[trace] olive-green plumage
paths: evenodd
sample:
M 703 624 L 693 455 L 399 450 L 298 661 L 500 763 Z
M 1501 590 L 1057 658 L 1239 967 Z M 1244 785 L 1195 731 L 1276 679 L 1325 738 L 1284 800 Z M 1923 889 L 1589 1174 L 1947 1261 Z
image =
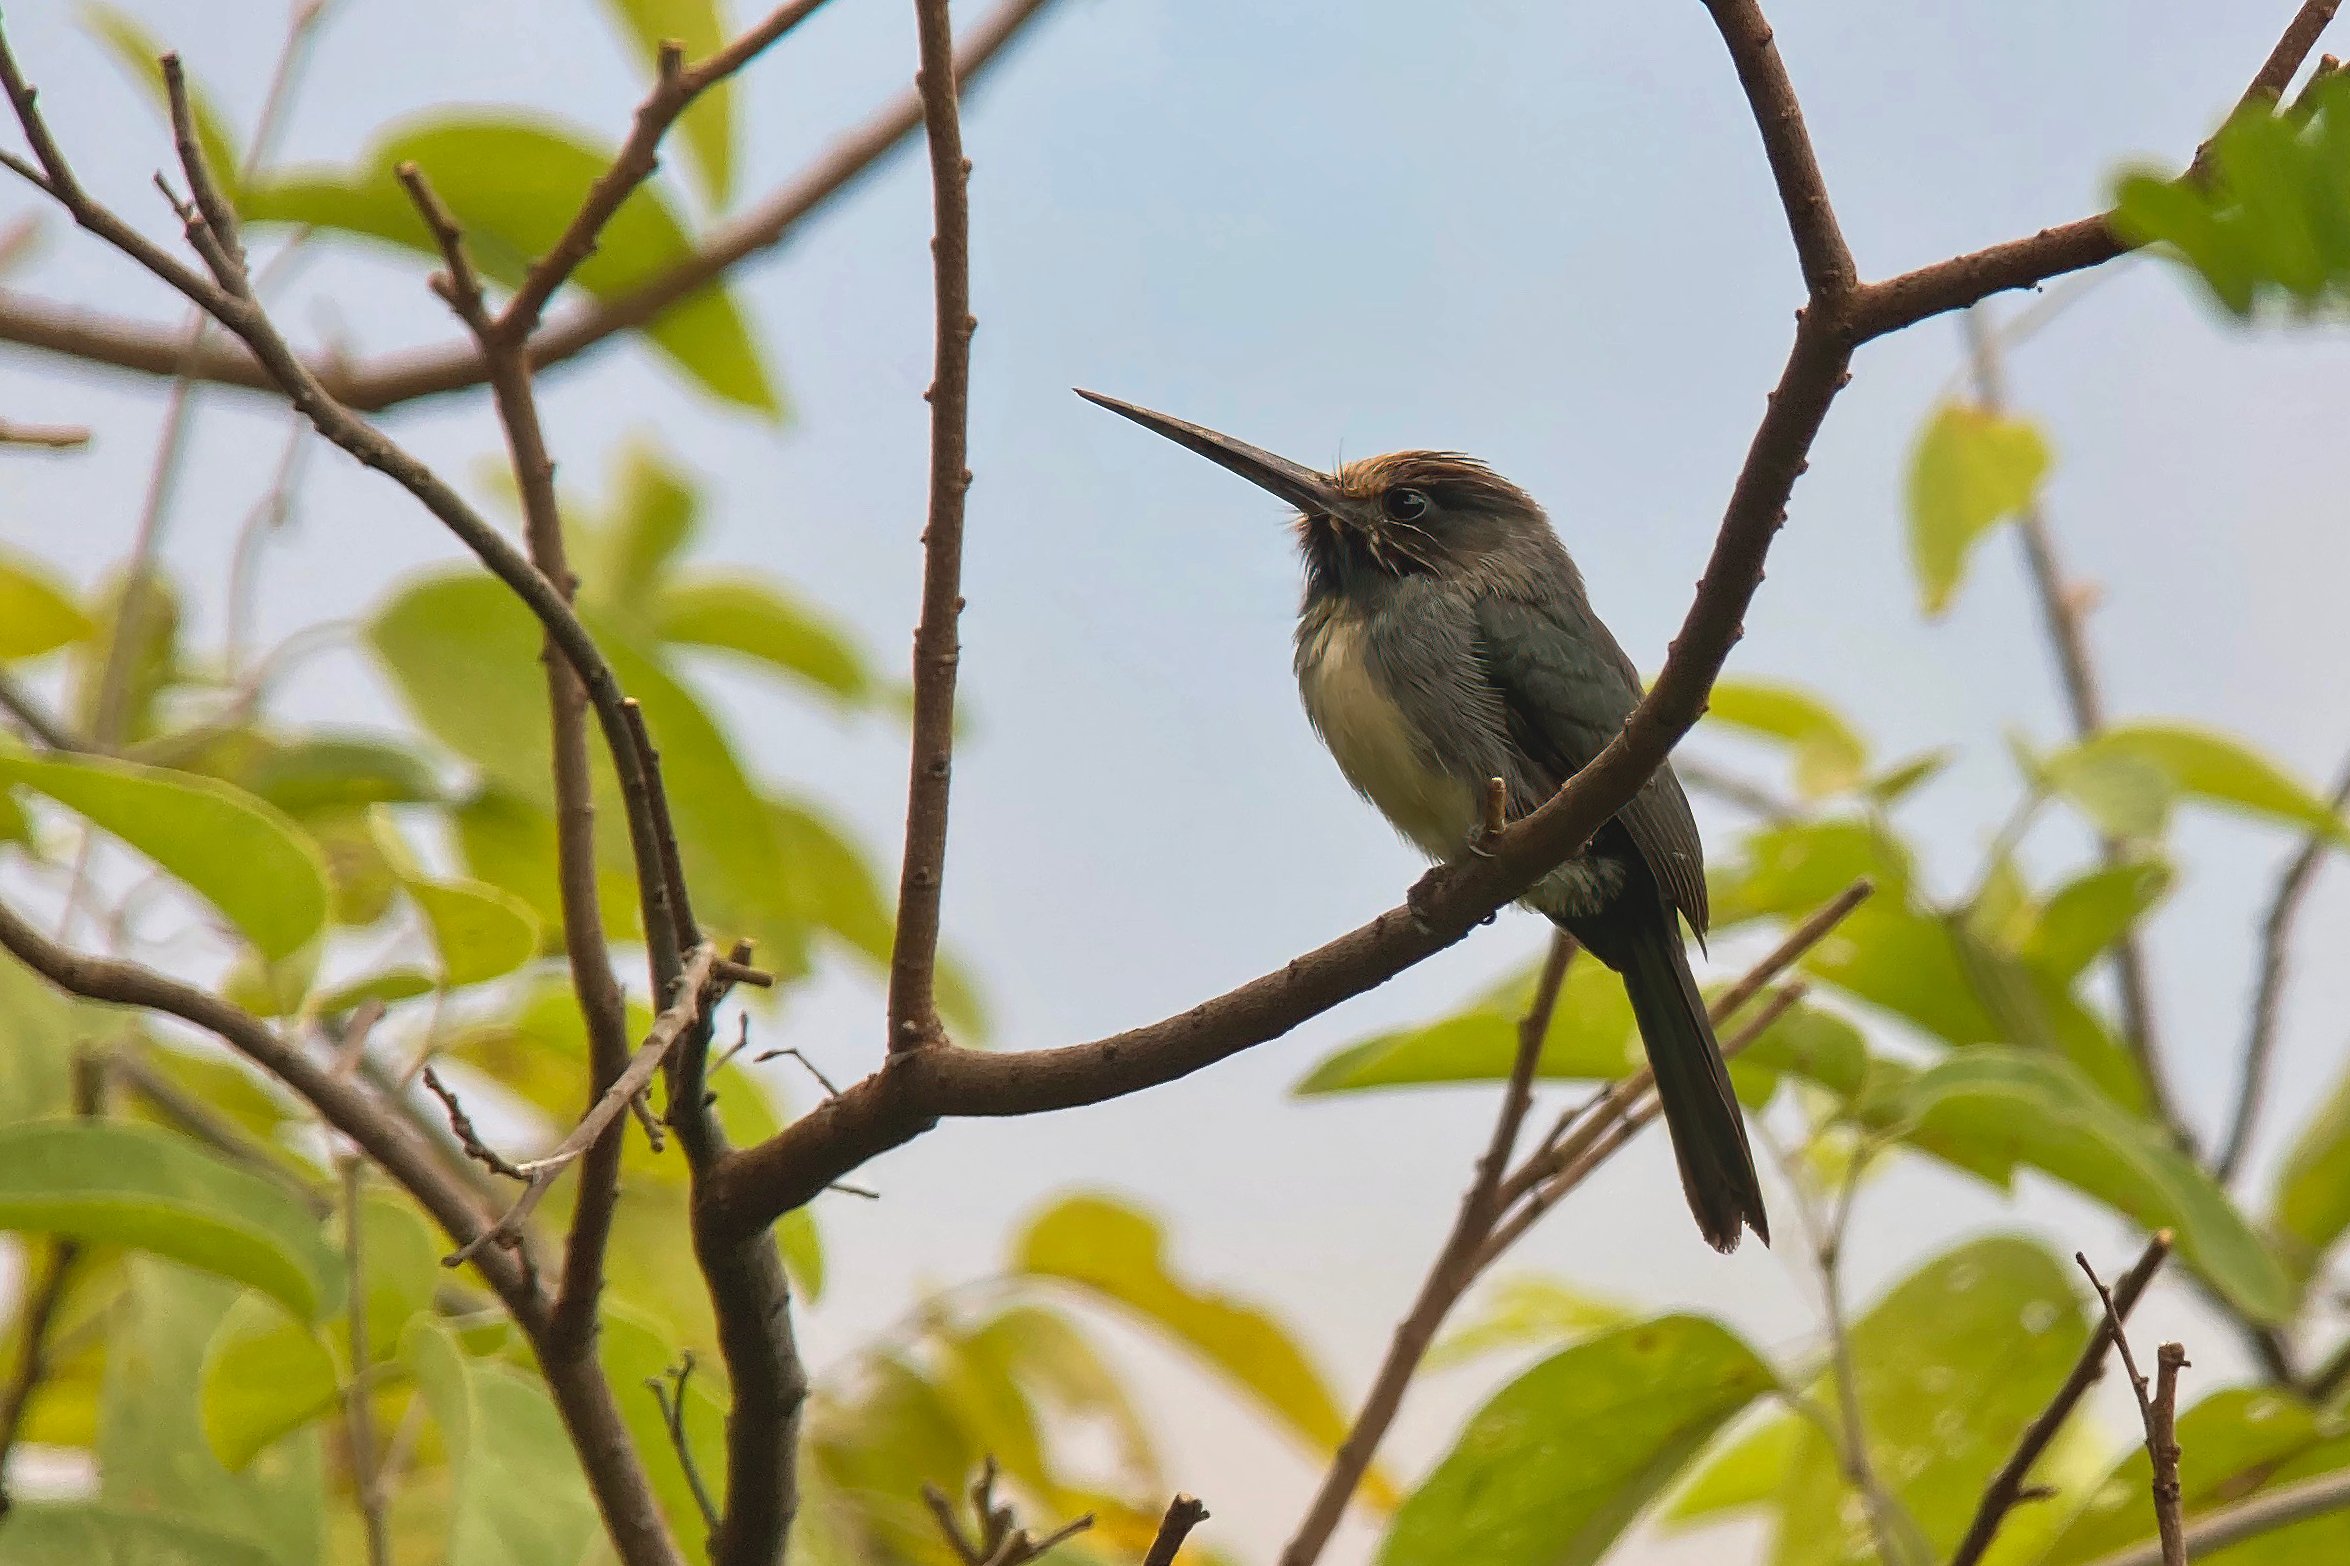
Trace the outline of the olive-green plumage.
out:
M 1349 781 L 1409 840 L 1435 860 L 1451 860 L 1473 848 L 1491 778 L 1502 780 L 1511 817 L 1534 809 L 1600 752 L 1641 698 L 1637 671 L 1590 607 L 1580 575 L 1538 504 L 1478 461 L 1450 453 L 1401 451 L 1318 473 L 1207 429 L 1092 393 L 1080 393 L 1257 483 L 1295 506 L 1306 579 L 1294 663 L 1307 714 Z M 1668 763 L 1596 836 L 1587 850 L 1538 883 L 1522 901 L 1563 927 L 1623 979 L 1650 1062 L 1690 1206 L 1707 1241 L 1727 1252 L 1748 1226 L 1768 1243 L 1767 1219 L 1741 1113 L 1683 946 L 1682 918 L 1702 937 L 1708 922 L 1702 848 L 1686 798 Z

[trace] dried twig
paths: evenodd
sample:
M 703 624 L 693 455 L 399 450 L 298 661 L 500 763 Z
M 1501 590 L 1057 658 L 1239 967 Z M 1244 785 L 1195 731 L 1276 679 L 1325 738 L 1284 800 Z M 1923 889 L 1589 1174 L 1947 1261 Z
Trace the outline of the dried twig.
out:
M 1949 1566 L 1977 1566 L 1993 1542 L 2008 1512 L 2024 1498 L 2029 1474 L 2091 1386 L 2102 1378 L 2107 1350 L 2114 1341 L 2115 1320 L 2124 1321 L 2170 1252 L 2172 1235 L 2168 1229 L 2155 1234 L 2132 1267 L 2118 1281 L 2113 1292 L 2113 1316 L 2099 1316 L 2069 1376 L 2019 1439 L 2017 1446 L 1986 1488 L 1968 1530 L 1950 1559 Z
M 2334 1472 L 2205 1513 L 2184 1529 L 2183 1544 L 2189 1559 L 2204 1559 L 2228 1547 L 2314 1519 L 2350 1510 L 2350 1474 Z M 2159 1539 L 2106 1556 L 2090 1566 L 2166 1566 L 2165 1544 Z
M 1173 1566 L 1182 1545 L 1192 1530 L 1211 1515 L 1204 1504 L 1189 1494 L 1179 1493 L 1170 1501 L 1152 1544 L 1144 1556 L 1142 1566 Z
M 935 1484 L 925 1484 L 921 1493 L 945 1540 L 964 1566 L 1024 1566 L 1093 1526 L 1093 1516 L 1083 1515 L 1038 1539 L 1019 1526 L 1010 1504 L 997 1502 L 994 1491 L 1000 1473 L 994 1457 L 988 1456 L 967 1494 L 976 1534 L 967 1534 L 953 1502 Z
M 0 447 L 18 447 L 53 450 L 72 450 L 86 445 L 92 440 L 92 433 L 86 426 L 38 424 L 0 418 Z
M 2162 1386 L 2150 1391 L 2149 1381 L 2140 1371 L 2130 1347 L 2115 1294 L 2107 1288 L 2082 1252 L 2074 1257 L 2100 1298 L 2110 1335 L 2128 1377 L 2142 1419 L 2151 1467 L 2151 1490 L 2161 1546 L 2161 1566 L 2186 1566 L 2178 1469 L 2180 1453 L 2175 1437 L 2176 1376 L 2185 1361 L 2183 1348 L 2168 1342 L 2157 1351 Z
M 714 1533 L 720 1524 L 720 1513 L 708 1490 L 688 1440 L 684 1424 L 686 1389 L 696 1365 L 695 1356 L 688 1350 L 682 1352 L 677 1366 L 665 1372 L 663 1377 L 648 1378 L 645 1384 L 655 1398 L 671 1443 L 706 1529 Z
M 347 1297 L 347 1324 L 352 1372 L 344 1394 L 354 1494 L 362 1519 L 369 1566 L 390 1566 L 392 1556 L 383 1483 L 384 1471 L 378 1462 L 372 1409 L 370 1405 L 372 1358 L 368 1330 L 368 1293 L 366 1285 L 362 1206 L 364 1163 L 354 1155 L 342 1161 Z
M 454 1091 L 446 1085 L 431 1065 L 426 1065 L 421 1074 L 422 1083 L 442 1104 L 452 1133 L 467 1156 L 498 1175 L 526 1183 L 532 1178 L 530 1171 L 499 1153 L 481 1138 Z
M 921 611 L 914 638 L 914 696 L 907 817 L 888 993 L 888 1050 L 895 1052 L 946 1042 L 933 993 L 947 837 L 959 647 L 963 537 L 969 474 L 968 415 L 972 331 L 969 241 L 969 160 L 964 156 L 948 0 L 915 0 L 920 50 L 919 88 L 931 169 L 935 231 L 932 243 L 936 335 L 933 379 L 926 395 L 931 410 L 930 469 Z

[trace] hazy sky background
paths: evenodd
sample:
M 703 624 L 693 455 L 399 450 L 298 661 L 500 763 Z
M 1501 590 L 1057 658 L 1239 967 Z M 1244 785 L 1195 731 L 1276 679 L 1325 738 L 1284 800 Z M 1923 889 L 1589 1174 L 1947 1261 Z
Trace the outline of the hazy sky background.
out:
M 1394 903 L 1418 865 L 1340 781 L 1299 715 L 1287 663 L 1296 566 L 1271 500 L 1068 394 L 1081 383 L 1172 410 L 1313 463 L 1412 444 L 1473 450 L 1545 501 L 1635 659 L 1661 661 L 1787 341 L 1800 284 L 1751 123 L 1701 5 L 1063 0 L 968 105 L 978 318 L 964 676 L 974 736 L 958 756 L 948 924 L 986 981 L 1007 1047 L 1067 1043 L 1165 1015 L 1265 970 Z M 2071 565 L 2106 592 L 2092 629 L 2116 713 L 2175 712 L 2237 729 L 2317 779 L 2350 741 L 2340 444 L 2350 341 L 2221 325 L 2167 268 L 2122 268 L 2016 357 L 2014 396 L 2050 427 L 2060 460 L 2047 500 Z M 824 1205 L 836 1280 L 807 1335 L 832 1356 L 898 1313 L 910 1285 L 983 1273 L 1024 1211 L 1071 1184 L 1115 1189 L 1167 1215 L 1182 1265 L 1280 1307 L 1352 1399 L 1442 1231 L 1491 1111 L 1484 1091 L 1295 1104 L 1286 1089 L 1336 1044 L 1443 1008 L 1539 946 L 1538 925 L 1518 915 L 1285 1040 L 1166 1090 L 1046 1121 L 950 1125 L 871 1170 L 885 1201 Z M 2293 8 L 2283 0 L 2086 0 L 1897 6 L 1778 0 L 1769 7 L 1862 271 L 1877 276 L 2088 213 L 2126 160 L 2180 161 L 2231 102 Z M 706 479 L 713 505 L 701 556 L 779 573 L 836 609 L 895 665 L 915 613 L 930 347 L 927 180 L 907 155 L 735 282 L 795 406 L 783 429 L 714 407 L 632 343 L 546 381 L 549 434 L 569 482 L 600 488 L 604 453 L 651 433 Z M 1921 626 L 1900 533 L 1900 480 L 1909 439 L 1957 363 L 1953 321 L 1868 348 L 1818 447 L 1732 668 L 1825 691 L 1891 756 L 1958 738 L 1966 760 L 1909 809 L 1946 882 L 1967 872 L 2011 795 L 2004 731 L 2058 739 L 2062 718 L 2009 543 L 1994 541 L 1949 620 Z M 587 0 L 340 0 L 283 142 L 306 159 L 348 162 L 381 126 L 437 102 L 530 103 L 614 139 L 642 90 L 633 64 Z M 1691 1232 L 1661 1139 L 1647 1138 L 1544 1227 L 1519 1260 L 1635 1302 L 1716 1310 L 1768 1343 L 1800 1345 L 1815 1319 L 1796 1245 L 1716 1259 Z M 88 455 L 6 459 L 0 537 L 86 580 L 126 549 L 160 414 L 160 386 L 0 352 L 0 413 L 97 427 Z M 2286 844 L 2272 833 L 2192 821 L 2179 838 L 2188 876 L 2153 944 L 2177 1079 L 2199 1122 L 2220 1121 L 2242 1024 L 2252 913 Z M 910 79 L 914 41 L 903 0 L 839 0 L 746 76 L 740 188 L 755 197 Z M 457 558 L 454 541 L 392 486 L 321 450 L 263 584 L 267 634 L 366 612 L 404 571 Z M 147 176 L 169 156 L 155 117 L 57 3 L 10 7 L 11 36 L 86 184 L 165 235 Z M 1145 1354 L 1177 1480 L 1210 1501 L 1222 1538 L 1269 1557 L 1312 1476 L 1284 1443 Z M 746 680 L 722 680 L 744 748 L 770 774 L 821 788 L 892 865 L 905 765 L 886 723 L 839 723 Z M 1955 1178 L 1905 1173 L 1879 1183 L 1858 1212 L 1853 1294 L 1863 1299 L 1960 1231 L 2023 1223 L 2117 1261 L 2130 1241 L 2109 1221 L 2039 1187 L 2017 1208 Z M 208 395 L 168 548 L 213 635 L 230 542 L 286 427 L 263 400 Z M 453 335 L 417 264 L 338 253 L 304 265 L 280 318 L 372 350 Z M 2313 909 L 2270 1132 L 2287 1132 L 2343 1053 L 2345 886 L 2334 878 Z M 145 0 L 134 8 L 248 124 L 284 19 L 275 0 Z M 163 322 L 178 303 L 50 214 L 42 258 L 8 283 Z M 875 990 L 844 972 L 792 1008 L 789 1036 L 838 1074 L 866 1070 L 882 1044 Z M 497 439 L 479 394 L 399 411 L 394 433 L 469 485 Z M 359 657 L 312 663 L 282 710 L 346 723 L 393 716 Z M 1474 1371 L 1434 1383 L 1409 1407 L 1391 1450 L 1408 1467 L 1435 1455 L 1483 1384 Z M 2189 1332 L 2202 1386 L 2231 1373 L 2234 1346 L 2167 1296 L 2146 1330 Z M 2079 847 L 2056 829 L 2033 839 L 2052 866 Z

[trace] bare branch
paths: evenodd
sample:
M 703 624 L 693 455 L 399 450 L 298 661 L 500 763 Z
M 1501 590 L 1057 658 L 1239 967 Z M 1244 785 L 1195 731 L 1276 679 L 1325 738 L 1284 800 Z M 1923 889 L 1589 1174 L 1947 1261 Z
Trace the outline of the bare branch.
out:
M 667 1379 L 650 1377 L 645 1384 L 655 1397 L 674 1451 L 706 1529 L 714 1532 L 720 1524 L 719 1511 L 708 1491 L 686 1433 L 684 1421 L 686 1387 L 696 1366 L 695 1358 L 690 1349 L 682 1352 L 678 1365 L 665 1373 Z
M 93 436 L 86 426 L 50 425 L 0 419 L 0 446 L 63 450 L 75 449 L 88 444 Z
M 969 240 L 969 162 L 963 151 L 948 0 L 915 0 L 921 62 L 918 77 L 931 168 L 935 233 L 932 243 L 936 333 L 934 374 L 926 396 L 931 408 L 930 474 L 921 611 L 913 648 L 913 709 L 908 805 L 888 994 L 888 1050 L 894 1053 L 947 1042 L 935 1003 L 934 980 L 947 839 L 959 639 L 964 520 L 969 486 L 968 411 L 972 333 Z
M 2116 1299 L 2083 1254 L 2076 1252 L 2076 1260 L 2100 1299 L 2111 1338 L 2129 1379 L 2142 1419 L 2151 1467 L 2151 1493 L 2158 1526 L 2162 1566 L 2187 1566 L 2181 1514 L 2181 1492 L 2178 1474 L 2179 1450 L 2174 1433 L 2177 1370 L 2185 1363 L 2183 1348 L 2167 1342 L 2159 1350 L 2160 1387 L 2152 1392 L 2132 1353 Z
M 1949 1566 L 1977 1566 L 1993 1542 L 2008 1512 L 2023 1499 L 2029 1474 L 2091 1386 L 2102 1378 L 2107 1350 L 2113 1342 L 2116 1319 L 2123 1323 L 2169 1254 L 2172 1241 L 2170 1230 L 2156 1232 L 2135 1264 L 2119 1280 L 2113 1292 L 2113 1316 L 2100 1316 L 2065 1382 L 2020 1437 L 2016 1447 L 1986 1489 L 1967 1532 L 1950 1559 Z
M 1814 302 L 1843 299 L 1859 286 L 1855 261 L 1843 237 L 1795 93 L 1758 0 L 1707 0 L 1707 7 L 1725 43 L 1756 121 L 1798 255 L 1807 290 Z
M 1142 1566 L 1173 1566 L 1182 1545 L 1192 1530 L 1211 1515 L 1204 1504 L 1190 1494 L 1178 1493 L 1169 1504 L 1152 1544 L 1144 1556 Z
M 909 92 L 836 143 L 798 178 L 711 233 L 670 271 L 623 295 L 585 302 L 538 331 L 528 343 L 529 367 L 539 370 L 571 360 L 651 320 L 746 262 L 779 247 L 907 140 L 923 123 L 919 96 Z M 156 377 L 178 376 L 245 389 L 272 390 L 278 376 L 247 349 L 212 342 L 190 357 L 181 338 L 167 329 L 102 316 L 73 307 L 0 292 L 0 340 Z M 377 412 L 414 400 L 483 385 L 489 372 L 476 343 L 467 342 L 392 354 L 356 367 L 325 357 L 304 362 L 323 394 L 358 413 Z M 957 78 L 967 84 L 1049 4 L 1051 0 L 1011 0 L 973 29 L 956 54 Z
M 428 1064 L 422 1071 L 422 1083 L 443 1105 L 451 1131 L 466 1154 L 492 1172 L 505 1177 L 527 1183 L 531 1177 L 530 1173 L 490 1147 L 479 1135 L 457 1096 Z
M 2236 1544 L 2307 1521 L 2350 1509 L 2350 1473 L 2336 1472 L 2265 1494 L 2207 1513 L 2185 1529 L 2183 1543 L 2190 1559 L 2202 1559 Z M 2160 1539 L 2107 1556 L 2090 1566 L 2166 1566 Z
M 2316 879 L 2317 871 L 2335 845 L 2331 835 L 2313 830 L 2284 871 L 2263 922 L 2257 982 L 2247 1037 L 2242 1052 L 2242 1079 L 2229 1127 L 2213 1168 L 2222 1183 L 2233 1180 L 2247 1154 L 2263 1107 L 2280 1023 L 2294 925 Z M 2346 762 L 2328 801 L 2337 814 L 2350 810 L 2350 762 Z
M 354 1494 L 363 1524 L 368 1566 L 391 1566 L 392 1557 L 381 1466 L 377 1461 L 375 1433 L 370 1398 L 372 1386 L 362 1209 L 364 1164 L 354 1156 L 343 1162 L 345 1250 L 347 1275 L 347 1324 L 352 1374 L 344 1392 Z

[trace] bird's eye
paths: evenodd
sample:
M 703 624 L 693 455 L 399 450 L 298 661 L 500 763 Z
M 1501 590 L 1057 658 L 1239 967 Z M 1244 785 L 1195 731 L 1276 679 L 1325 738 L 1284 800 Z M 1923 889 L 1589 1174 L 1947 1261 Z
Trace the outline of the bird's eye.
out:
M 1381 499 L 1381 507 L 1385 517 L 1397 522 L 1408 523 L 1417 521 L 1431 509 L 1431 501 L 1425 492 L 1411 487 L 1397 487 L 1386 490 Z

